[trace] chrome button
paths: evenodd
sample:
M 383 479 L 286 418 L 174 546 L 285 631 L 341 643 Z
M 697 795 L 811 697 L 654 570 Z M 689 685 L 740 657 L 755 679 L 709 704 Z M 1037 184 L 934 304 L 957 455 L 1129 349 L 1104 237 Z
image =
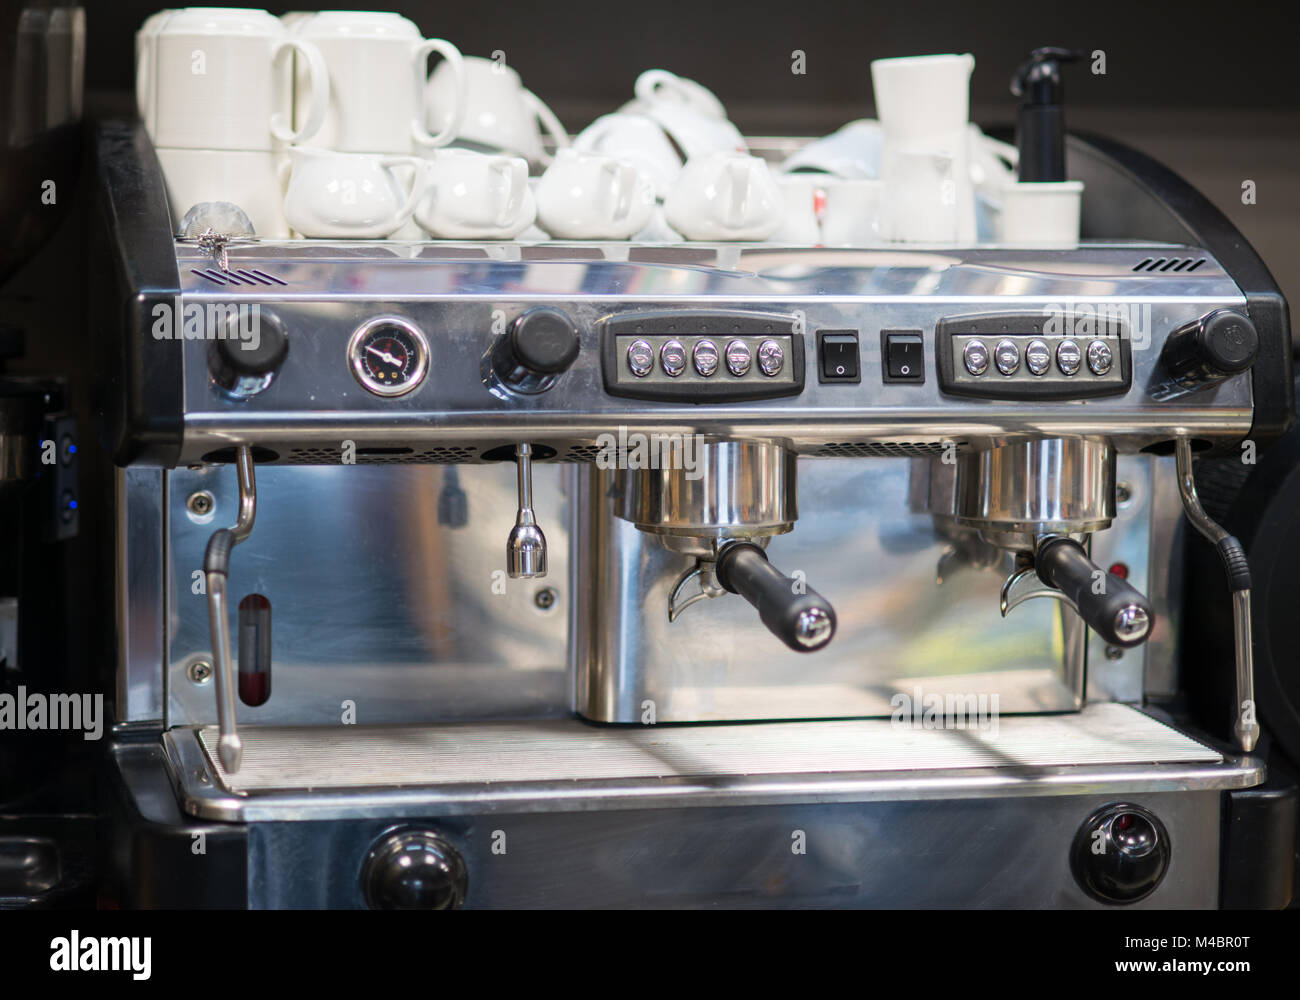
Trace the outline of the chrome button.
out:
M 1109 345 L 1100 340 L 1094 340 L 1089 346 L 1087 352 L 1087 365 L 1094 375 L 1103 376 L 1111 370 L 1113 363 L 1113 354 Z
M 981 375 L 987 370 L 989 363 L 989 351 L 983 342 L 977 339 L 969 341 L 963 351 L 963 358 L 966 369 L 972 375 L 977 376 Z
M 1072 340 L 1064 340 L 1057 347 L 1056 355 L 1058 367 L 1063 374 L 1071 376 L 1078 372 L 1081 365 L 1082 355 L 1077 343 Z
M 652 347 L 647 341 L 638 339 L 629 346 L 627 353 L 627 362 L 629 370 L 638 378 L 647 376 L 653 368 L 654 358 L 654 352 Z
M 740 340 L 734 340 L 727 345 L 726 352 L 726 362 L 728 370 L 733 376 L 742 377 L 750 370 L 752 359 L 751 350 L 745 342 Z
M 1020 351 L 1014 342 L 1004 339 L 997 344 L 994 353 L 995 363 L 999 371 L 1005 376 L 1010 376 L 1018 370 L 1020 363 Z
M 680 341 L 674 340 L 668 340 L 660 349 L 660 361 L 663 371 L 671 377 L 680 376 L 685 369 L 687 363 L 686 350 Z
M 719 353 L 715 344 L 708 340 L 700 340 L 694 347 L 692 353 L 694 367 L 698 374 L 705 377 L 710 377 L 717 372 L 719 365 Z
M 1035 376 L 1041 376 L 1049 370 L 1051 363 L 1051 353 L 1049 347 L 1044 341 L 1035 339 L 1026 346 L 1025 355 L 1026 368 Z
M 768 339 L 762 342 L 758 349 L 758 363 L 760 369 L 765 376 L 773 377 L 780 373 L 784 364 L 784 350 L 777 341 Z

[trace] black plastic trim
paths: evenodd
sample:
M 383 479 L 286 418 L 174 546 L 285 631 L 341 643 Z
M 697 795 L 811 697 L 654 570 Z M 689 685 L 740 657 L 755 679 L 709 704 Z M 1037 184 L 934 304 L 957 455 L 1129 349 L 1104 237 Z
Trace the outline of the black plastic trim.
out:
M 99 346 L 105 380 L 94 406 L 103 418 L 107 450 L 117 465 L 146 464 L 174 467 L 180 458 L 183 430 L 182 341 L 152 336 L 154 307 L 173 308 L 181 292 L 165 184 L 151 141 L 138 120 L 107 120 L 98 127 L 94 142 L 95 215 L 90 274 L 94 324 L 92 335 Z
M 1087 133 L 1076 133 L 1066 140 L 1069 177 L 1085 181 L 1082 227 L 1083 238 L 1158 240 L 1200 247 L 1212 253 L 1245 295 L 1247 312 L 1260 336 L 1260 349 L 1251 373 L 1255 415 L 1248 438 L 1262 444 L 1275 440 L 1289 429 L 1296 415 L 1288 305 L 1270 271 L 1248 241 L 1222 213 L 1183 178 L 1150 157 L 1113 140 Z

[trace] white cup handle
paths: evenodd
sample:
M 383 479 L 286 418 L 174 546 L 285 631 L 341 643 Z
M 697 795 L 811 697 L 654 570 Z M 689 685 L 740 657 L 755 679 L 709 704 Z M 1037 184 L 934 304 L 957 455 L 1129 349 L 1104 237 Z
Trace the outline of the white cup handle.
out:
M 491 168 L 500 175 L 506 187 L 506 197 L 500 205 L 494 224 L 498 228 L 507 228 L 518 216 L 527 190 L 528 170 L 527 164 L 516 158 L 501 157 L 495 160 Z
M 298 131 L 293 131 L 285 121 L 282 112 L 273 113 L 271 120 L 271 130 L 274 137 L 282 142 L 294 143 L 308 140 L 318 132 L 323 124 L 329 100 L 329 77 L 323 57 L 316 45 L 306 39 L 290 38 L 277 43 L 271 61 L 276 62 L 282 53 L 291 50 L 301 54 L 307 63 L 310 78 L 311 102 L 306 121 Z
M 552 137 L 558 149 L 570 146 L 570 139 L 564 127 L 558 118 L 546 104 L 530 90 L 524 89 L 523 98 L 525 104 L 541 123 L 546 132 Z M 553 158 L 543 153 L 542 164 L 549 164 Z
M 672 86 L 678 83 L 679 78 L 669 71 L 661 69 L 652 69 L 645 71 L 638 76 L 634 86 L 634 92 L 637 98 L 643 101 L 652 103 L 658 99 L 657 92 L 661 86 Z
M 149 131 L 149 118 L 154 100 L 154 95 L 147 93 L 151 78 L 147 68 L 152 60 L 150 43 L 146 40 L 142 45 L 136 69 L 136 101 L 138 110 Z
M 385 156 L 380 159 L 380 165 L 389 170 L 398 166 L 412 166 L 414 171 L 409 194 L 399 213 L 399 228 L 410 220 L 427 190 L 429 176 L 429 162 L 421 157 L 411 156 Z
M 412 134 L 417 144 L 432 148 L 445 146 L 455 138 L 461 128 L 466 110 L 466 77 L 462 55 L 456 45 L 441 39 L 427 39 L 416 49 L 414 65 L 414 82 L 417 98 L 417 116 L 412 122 Z M 433 135 L 427 130 L 425 97 L 428 77 L 427 57 L 435 51 L 450 65 L 453 76 L 454 94 L 453 112 L 444 129 Z

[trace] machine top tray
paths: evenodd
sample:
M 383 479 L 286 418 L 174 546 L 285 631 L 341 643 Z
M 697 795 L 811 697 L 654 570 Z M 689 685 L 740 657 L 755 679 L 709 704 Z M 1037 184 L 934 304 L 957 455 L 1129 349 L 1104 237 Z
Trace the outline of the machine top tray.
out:
M 1229 758 L 1135 708 L 1117 703 L 1099 703 L 1070 714 L 1003 717 L 993 729 L 907 729 L 886 719 L 647 727 L 597 727 L 575 719 L 417 726 L 325 728 L 245 727 L 242 771 L 227 775 L 216 758 L 217 728 L 172 729 L 165 738 L 188 813 L 218 820 L 307 819 L 365 816 L 585 810 L 590 808 L 850 801 L 1085 793 L 1102 781 L 1130 792 L 1245 787 L 1262 781 L 1263 764 L 1251 758 Z

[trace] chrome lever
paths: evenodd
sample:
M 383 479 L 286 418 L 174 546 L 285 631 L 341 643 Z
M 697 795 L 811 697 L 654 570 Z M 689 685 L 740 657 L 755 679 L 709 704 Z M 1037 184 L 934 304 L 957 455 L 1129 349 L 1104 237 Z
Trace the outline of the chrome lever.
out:
M 1228 575 L 1233 601 L 1235 678 L 1237 699 L 1234 731 L 1239 747 L 1247 753 L 1254 749 L 1260 734 L 1253 685 L 1253 658 L 1251 608 L 1251 581 L 1248 563 L 1240 543 L 1204 511 L 1196 491 L 1191 443 L 1185 436 L 1176 440 L 1175 456 L 1179 492 L 1188 519 L 1198 532 L 1216 546 Z
M 229 631 L 226 592 L 230 553 L 232 547 L 248 538 L 253 528 L 256 514 L 256 484 L 250 445 L 240 445 L 236 457 L 239 494 L 239 507 L 236 525 L 219 529 L 210 537 L 205 554 L 204 566 L 214 667 L 219 733 L 218 754 L 222 766 L 228 774 L 238 772 L 242 763 L 242 743 L 237 730 L 235 698 L 236 686 Z

